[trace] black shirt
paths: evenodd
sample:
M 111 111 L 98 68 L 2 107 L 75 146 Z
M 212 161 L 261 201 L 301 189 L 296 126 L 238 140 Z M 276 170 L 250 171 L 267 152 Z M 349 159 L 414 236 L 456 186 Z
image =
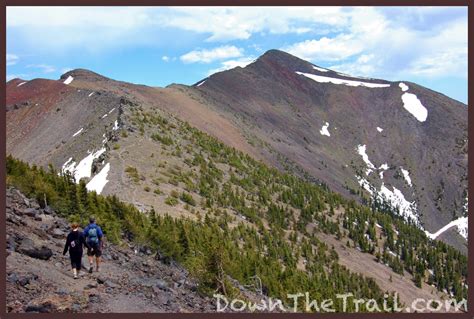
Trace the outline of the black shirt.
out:
M 70 254 L 82 254 L 83 250 L 83 246 L 84 244 L 87 248 L 87 245 L 85 241 L 84 235 L 81 231 L 77 230 L 78 231 L 72 231 L 68 234 L 66 242 L 63 253 L 64 256 L 69 249 Z

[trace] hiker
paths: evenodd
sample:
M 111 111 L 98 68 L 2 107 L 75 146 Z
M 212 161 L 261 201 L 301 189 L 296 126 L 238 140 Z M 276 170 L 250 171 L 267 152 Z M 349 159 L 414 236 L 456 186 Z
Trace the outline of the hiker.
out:
M 87 244 L 85 240 L 84 235 L 79 229 L 79 224 L 75 222 L 71 224 L 72 231 L 68 234 L 63 253 L 64 256 L 69 250 L 69 252 L 71 263 L 74 279 L 78 279 L 78 274 L 81 270 L 83 251 L 83 246 L 84 244 L 87 248 Z
M 89 273 L 92 273 L 93 269 L 93 261 L 95 255 L 96 263 L 96 272 L 99 272 L 100 268 L 100 259 L 102 252 L 102 241 L 103 233 L 100 227 L 96 223 L 94 217 L 89 217 L 89 225 L 84 229 L 84 233 L 86 241 L 88 248 L 87 253 L 89 261 Z

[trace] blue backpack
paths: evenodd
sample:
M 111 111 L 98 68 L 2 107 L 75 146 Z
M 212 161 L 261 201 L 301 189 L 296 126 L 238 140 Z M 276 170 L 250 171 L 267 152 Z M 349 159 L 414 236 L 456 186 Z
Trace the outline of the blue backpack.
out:
M 99 243 L 98 232 L 97 234 L 97 229 L 96 227 L 92 227 L 88 230 L 87 237 L 87 241 L 88 243 L 97 244 Z

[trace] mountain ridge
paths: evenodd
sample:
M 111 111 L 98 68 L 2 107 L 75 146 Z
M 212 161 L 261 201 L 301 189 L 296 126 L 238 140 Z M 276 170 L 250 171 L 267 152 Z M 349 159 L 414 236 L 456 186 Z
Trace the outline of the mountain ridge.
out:
M 430 198 L 417 200 L 425 213 L 436 218 L 422 217 L 422 222 L 429 231 L 434 232 L 449 222 L 451 218 L 446 212 L 453 212 L 453 216 L 462 216 L 461 208 L 464 204 L 463 191 L 459 192 L 457 184 L 465 185 L 466 144 L 467 132 L 464 111 L 456 108 L 463 103 L 447 100 L 442 96 L 410 82 L 392 82 L 373 79 L 361 79 L 338 74 L 334 70 L 325 72 L 315 69 L 313 64 L 277 50 L 270 50 L 244 68 L 238 68 L 213 74 L 195 86 L 174 85 L 164 89 L 131 84 L 113 80 L 83 69 L 76 69 L 61 75 L 61 83 L 70 76 L 74 77 L 69 85 L 61 84 L 69 94 L 61 94 L 61 101 L 70 96 L 69 104 L 82 104 L 84 100 L 92 105 L 116 105 L 102 108 L 103 115 L 93 110 L 96 119 L 121 108 L 120 98 L 135 103 L 147 103 L 189 121 L 193 125 L 271 165 L 284 169 L 290 167 L 302 177 L 301 170 L 346 196 L 353 196 L 353 192 L 366 192 L 360 178 L 365 177 L 356 172 L 367 165 L 357 153 L 357 145 L 367 145 L 367 152 L 376 152 L 366 158 L 377 163 L 377 167 L 387 162 L 386 154 L 394 158 L 393 163 L 388 163 L 394 175 L 367 182 L 378 189 L 388 178 L 389 184 L 402 192 L 408 202 L 415 200 L 408 187 L 395 178 L 401 172 L 400 168 L 413 169 L 417 158 L 433 157 L 434 164 L 427 159 L 424 170 L 436 164 L 438 171 L 451 171 L 459 181 L 445 182 L 454 177 L 447 174 L 441 179 L 433 172 L 426 181 L 435 181 L 439 185 L 449 186 L 448 191 L 432 188 Z M 428 122 L 418 123 L 403 107 L 401 96 L 405 93 L 409 93 L 418 97 L 428 110 Z M 297 72 L 331 77 L 341 80 L 354 80 L 370 83 L 390 84 L 389 88 L 352 87 L 344 84 L 320 83 Z M 438 151 L 432 146 L 433 140 L 438 140 L 443 154 L 451 154 L 453 149 L 457 152 L 456 158 L 443 160 L 437 165 L 434 156 Z M 459 125 L 448 128 L 443 126 L 442 118 L 446 116 Z M 449 242 L 464 250 L 461 238 L 452 238 Z M 28 89 L 28 84 L 18 87 L 9 84 L 10 91 Z M 439 208 L 434 203 L 434 197 L 443 192 Z M 407 140 L 412 154 L 398 155 L 407 153 L 407 148 L 399 142 Z M 416 172 L 411 172 L 415 187 L 419 184 Z M 405 92 L 398 87 L 400 83 L 408 84 L 409 90 Z M 449 136 L 458 131 L 453 139 L 448 142 L 444 136 Z M 418 193 L 422 193 L 428 183 L 419 186 Z M 420 152 L 418 144 L 425 145 L 426 150 Z M 56 162 L 59 167 L 65 162 L 66 158 Z M 382 128 L 383 132 L 376 133 L 375 126 Z M 328 139 L 338 147 L 331 146 L 326 143 Z M 327 136 L 321 135 L 326 124 Z M 370 128 L 369 121 L 379 121 Z M 14 119 L 9 132 L 17 125 Z M 407 155 L 411 158 L 410 163 L 406 163 Z M 457 163 L 454 170 L 450 163 Z M 387 114 L 393 121 L 387 121 Z M 220 123 L 225 123 L 225 131 Z M 89 90 L 87 94 L 80 90 Z M 404 132 L 413 132 L 407 136 Z M 112 119 L 108 125 L 113 126 Z M 317 161 L 310 160 L 316 156 Z M 445 211 L 440 214 L 434 211 Z

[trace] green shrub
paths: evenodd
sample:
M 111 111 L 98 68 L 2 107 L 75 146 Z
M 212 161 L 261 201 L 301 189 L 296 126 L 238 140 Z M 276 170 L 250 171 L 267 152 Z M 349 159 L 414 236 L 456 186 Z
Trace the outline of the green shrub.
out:
M 180 199 L 184 202 L 192 206 L 196 206 L 196 202 L 190 193 L 182 192 Z
M 165 203 L 170 206 L 176 206 L 178 204 L 178 200 L 176 198 L 168 196 L 165 200 Z
M 132 180 L 136 183 L 138 183 L 140 180 L 140 176 L 137 169 L 135 167 L 129 166 L 125 169 L 125 171 Z
M 163 136 L 157 133 L 155 133 L 151 135 L 151 138 L 156 141 L 161 142 L 163 144 L 168 146 L 173 144 L 173 140 L 169 137 L 167 136 Z

